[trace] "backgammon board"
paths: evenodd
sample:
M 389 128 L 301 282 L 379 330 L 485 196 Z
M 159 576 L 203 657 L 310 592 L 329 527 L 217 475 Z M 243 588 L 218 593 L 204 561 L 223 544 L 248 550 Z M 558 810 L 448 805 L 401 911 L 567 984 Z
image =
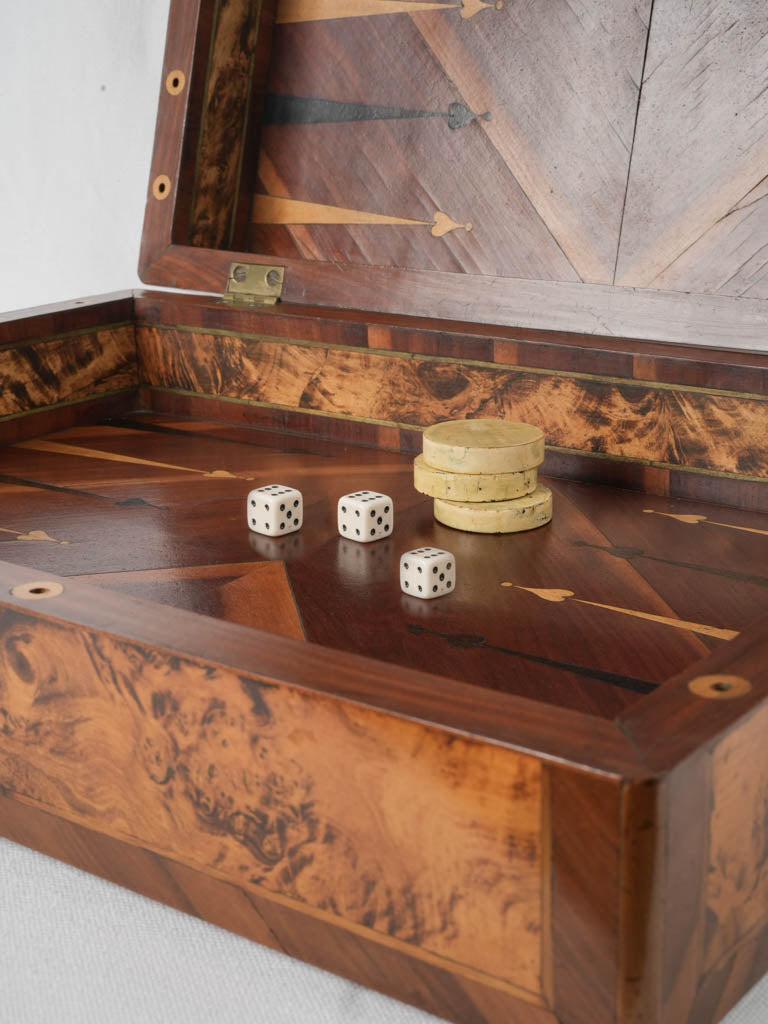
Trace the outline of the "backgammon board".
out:
M 750 0 L 712 4 L 708 17 L 674 3 L 416 0 L 173 0 L 139 268 L 147 283 L 214 293 L 132 292 L 0 316 L 0 834 L 461 1024 L 715 1024 L 768 966 L 768 872 L 766 868 L 768 641 L 768 365 L 763 265 L 765 10 Z M 442 526 L 412 477 L 424 430 L 439 421 L 488 417 L 537 424 L 547 441 L 541 479 L 555 496 L 553 521 L 527 533 L 483 536 Z M 400 554 L 429 546 L 455 554 L 456 590 L 432 602 L 413 599 L 398 586 Z M 393 535 L 364 546 L 338 535 L 338 496 L 367 489 L 393 497 Z M 276 538 L 248 529 L 247 493 L 274 483 L 299 488 L 305 504 L 301 530 Z

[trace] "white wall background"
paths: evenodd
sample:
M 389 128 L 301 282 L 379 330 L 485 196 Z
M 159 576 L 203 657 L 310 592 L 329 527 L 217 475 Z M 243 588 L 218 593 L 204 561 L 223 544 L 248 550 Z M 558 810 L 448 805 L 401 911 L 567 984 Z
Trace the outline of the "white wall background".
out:
M 165 0 L 0 0 L 0 312 L 140 286 L 136 272 L 169 4 Z
M 136 273 L 169 0 L 0 0 L 0 312 L 140 286 Z M 121 1024 L 156 1021 L 165 1024 L 423 1024 L 434 1019 L 20 847 L 0 839 L 0 1023 L 9 1024 Z M 768 1019 L 768 983 L 763 983 L 727 1018 L 727 1024 L 764 1024 Z

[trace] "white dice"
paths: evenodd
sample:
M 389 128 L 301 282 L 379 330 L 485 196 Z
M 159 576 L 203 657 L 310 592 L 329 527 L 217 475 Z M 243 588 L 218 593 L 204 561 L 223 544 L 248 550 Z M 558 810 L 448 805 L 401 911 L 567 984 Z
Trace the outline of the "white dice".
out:
M 362 490 L 342 496 L 338 502 L 338 530 L 341 536 L 362 543 L 368 543 L 391 535 L 394 522 L 393 502 L 389 496 L 369 490 Z
M 401 590 L 408 595 L 423 599 L 433 599 L 452 592 L 455 586 L 456 577 L 455 558 L 453 554 L 444 550 L 431 547 L 424 547 L 406 552 L 400 558 L 400 580 Z
M 257 488 L 249 492 L 247 500 L 247 522 L 252 531 L 269 536 L 277 536 L 298 530 L 301 526 L 303 518 L 303 501 L 301 492 L 294 488 L 278 484 L 273 484 Z

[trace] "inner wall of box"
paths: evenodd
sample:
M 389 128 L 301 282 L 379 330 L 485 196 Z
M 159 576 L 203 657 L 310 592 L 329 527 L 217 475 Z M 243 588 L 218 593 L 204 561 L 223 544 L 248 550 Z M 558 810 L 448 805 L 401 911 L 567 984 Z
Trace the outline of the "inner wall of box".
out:
M 722 644 L 766 609 L 768 581 L 759 573 L 766 531 L 764 515 L 709 505 L 701 494 L 695 504 L 571 480 L 549 480 L 556 497 L 553 524 L 518 536 L 477 536 L 436 524 L 430 501 L 413 489 L 412 456 L 419 432 L 357 418 L 383 400 L 389 413 L 405 400 L 434 421 L 450 415 L 459 365 L 418 354 L 428 339 L 412 332 L 388 332 L 389 349 L 365 350 L 366 325 L 349 320 L 337 323 L 281 308 L 270 313 L 229 309 L 194 299 L 155 294 L 137 301 L 138 322 L 101 325 L 94 311 L 89 326 L 0 350 L 0 370 L 18 384 L 4 399 L 6 449 L 0 453 L 0 538 L 6 559 L 155 601 L 543 701 L 610 718 Z M 428 544 L 454 552 L 460 570 L 452 598 L 425 603 L 399 593 L 398 563 L 401 552 Z M 338 536 L 334 511 L 339 495 L 365 487 L 394 497 L 396 530 L 391 539 L 364 546 Z M 272 539 L 248 531 L 244 497 L 253 487 L 271 483 L 293 484 L 304 494 L 306 515 L 300 533 Z M 486 390 L 522 386 L 511 367 L 473 359 L 471 400 L 487 404 Z M 625 403 L 637 387 L 640 415 L 648 416 L 650 386 L 627 383 L 600 394 Z M 492 341 L 430 336 L 438 352 L 466 353 Z M 548 372 L 522 378 L 526 394 L 548 389 Z M 692 400 L 720 401 L 697 390 L 680 403 L 679 438 Z M 126 404 L 126 387 L 138 386 L 151 413 Z M 660 391 L 668 421 L 673 409 L 670 389 Z M 652 484 L 665 472 L 640 466 Z M 497 356 L 510 358 L 509 343 L 503 342 Z M 346 401 L 364 401 L 339 415 Z M 708 483 L 706 473 L 681 474 Z M 621 473 L 621 463 L 598 462 Z M 329 399 L 336 414 L 322 414 Z M 217 331 L 206 329 L 214 312 Z M 370 328 L 382 342 L 382 327 Z

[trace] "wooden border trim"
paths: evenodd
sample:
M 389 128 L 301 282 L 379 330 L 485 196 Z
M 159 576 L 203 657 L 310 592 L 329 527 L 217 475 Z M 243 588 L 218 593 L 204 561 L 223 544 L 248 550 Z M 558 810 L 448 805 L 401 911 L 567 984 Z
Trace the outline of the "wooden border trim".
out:
M 632 707 L 617 719 L 617 724 L 638 751 L 651 772 L 662 772 L 670 769 L 754 712 L 768 700 L 768 616 L 763 616 L 740 635 L 663 685 Z M 745 677 L 752 685 L 751 690 L 739 698 L 719 701 L 697 697 L 689 688 L 689 683 L 698 676 L 715 674 Z
M 138 390 L 133 388 L 113 394 L 75 401 L 64 405 L 48 407 L 33 410 L 0 422 L 0 444 L 10 444 L 80 425 L 99 422 L 105 419 L 125 417 L 138 408 Z
M 552 840 L 551 863 L 553 1008 L 558 1018 L 571 1024 L 616 1024 L 616 981 L 619 970 L 620 902 L 620 836 L 619 827 L 622 786 L 620 781 L 551 766 L 548 770 L 550 779 Z
M 545 431 L 547 442 L 555 451 L 650 466 L 657 470 L 681 470 L 721 476 L 728 480 L 768 484 L 768 459 L 763 442 L 768 415 L 768 396 L 564 370 L 556 370 L 418 353 L 414 354 L 321 341 L 161 325 L 151 327 L 138 324 L 136 334 L 142 385 L 352 420 L 362 420 L 390 428 L 420 429 L 442 419 L 492 415 L 538 423 Z M 350 387 L 349 379 L 359 377 L 359 387 Z M 218 363 L 218 372 L 211 373 L 211 361 Z
M 134 294 L 127 291 L 97 296 L 0 314 L 0 346 L 14 345 L 27 341 L 38 341 L 67 333 L 82 332 L 101 327 L 134 322 Z
M 138 324 L 214 328 L 224 332 L 268 335 L 450 357 L 477 359 L 511 365 L 582 372 L 748 392 L 768 394 L 768 353 L 728 351 L 594 333 L 481 324 L 426 317 L 389 314 L 359 309 L 332 309 L 280 301 L 276 306 L 260 308 L 229 304 L 214 296 L 139 290 L 134 293 Z
M 150 169 L 139 265 L 141 277 L 145 268 L 153 264 L 171 243 L 178 206 L 179 215 L 188 214 L 189 204 L 187 198 L 189 173 L 183 180 L 179 190 L 185 129 L 195 138 L 199 127 L 192 116 L 199 98 L 201 71 L 205 66 L 208 51 L 196 46 L 199 16 L 213 10 L 210 0 L 173 0 L 170 7 L 164 60 L 158 88 L 158 108 L 153 155 Z M 173 95 L 167 91 L 165 84 L 168 74 L 178 69 L 185 74 L 187 87 L 181 94 Z M 152 183 L 162 174 L 167 175 L 171 183 L 170 194 L 161 201 L 152 195 Z M 171 287 L 188 287 L 183 280 L 166 277 L 162 284 Z M 223 293 L 224 285 L 215 291 Z
M 34 615 L 104 632 L 111 635 L 187 656 L 203 664 L 227 666 L 234 671 L 252 674 L 262 680 L 312 690 L 351 702 L 501 744 L 545 758 L 551 757 L 610 774 L 621 773 L 631 777 L 642 770 L 634 750 L 612 723 L 580 713 L 477 687 L 345 652 L 336 651 L 166 606 L 158 617 L 156 604 L 53 575 L 49 578 L 64 585 L 64 593 L 53 601 L 31 605 L 10 596 L 11 587 L 37 579 L 41 571 L 0 561 L 0 603 Z

